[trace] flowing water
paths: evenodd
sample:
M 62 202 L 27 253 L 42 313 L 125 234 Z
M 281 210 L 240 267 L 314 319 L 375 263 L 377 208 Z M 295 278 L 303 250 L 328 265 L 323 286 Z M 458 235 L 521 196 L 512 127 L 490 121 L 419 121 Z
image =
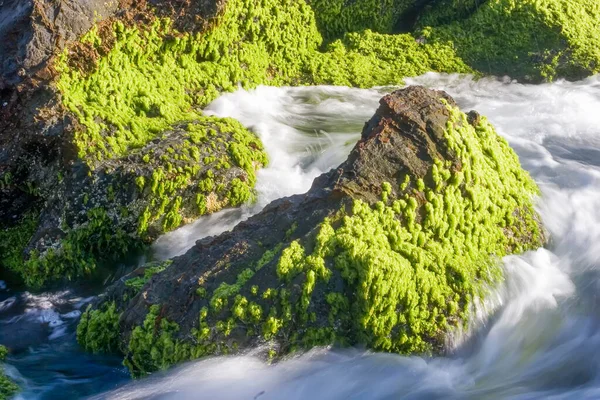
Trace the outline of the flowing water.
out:
M 20 398 L 76 398 L 95 395 L 100 399 L 388 399 L 600 399 L 600 76 L 576 83 L 563 82 L 532 86 L 491 79 L 475 81 L 468 77 L 429 74 L 407 82 L 447 90 L 464 110 L 474 109 L 487 116 L 518 153 L 523 164 L 543 190 L 537 206 L 553 239 L 547 248 L 503 259 L 506 279 L 479 309 L 467 332 L 456 332 L 448 339 L 453 351 L 445 357 L 427 358 L 372 353 L 359 349 L 340 350 L 318 349 L 269 366 L 251 355 L 204 359 L 131 383 L 117 358 L 83 354 L 74 342 L 74 326 L 90 295 L 69 291 L 42 294 L 16 293 L 0 284 L 0 343 L 6 343 L 16 351 L 8 359 L 7 372 L 26 387 Z M 259 134 L 270 156 L 271 166 L 259 172 L 257 204 L 237 210 L 225 210 L 159 238 L 147 257 L 161 260 L 184 252 L 199 238 L 228 230 L 275 198 L 308 190 L 314 177 L 342 162 L 358 138 L 363 125 L 375 111 L 380 97 L 392 88 L 364 90 L 330 87 L 288 88 L 263 87 L 222 96 L 208 108 L 212 114 L 236 118 Z

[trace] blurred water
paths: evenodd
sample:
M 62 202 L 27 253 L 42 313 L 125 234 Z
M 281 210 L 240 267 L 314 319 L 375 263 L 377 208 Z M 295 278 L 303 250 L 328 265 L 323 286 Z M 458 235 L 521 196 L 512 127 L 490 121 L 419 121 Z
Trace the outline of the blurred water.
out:
M 492 79 L 476 81 L 464 76 L 429 74 L 407 82 L 447 90 L 464 110 L 475 109 L 489 118 L 520 156 L 522 163 L 543 189 L 538 208 L 553 240 L 548 248 L 504 259 L 506 280 L 478 310 L 469 332 L 457 332 L 448 339 L 455 349 L 448 357 L 424 358 L 372 353 L 357 349 L 341 351 L 318 349 L 271 366 L 250 355 L 200 360 L 105 393 L 128 379 L 117 359 L 84 355 L 73 342 L 73 327 L 81 307 L 88 301 L 68 292 L 34 296 L 0 289 L 0 338 L 15 336 L 20 339 L 19 351 L 9 358 L 10 370 L 27 388 L 21 398 L 73 398 L 103 392 L 98 398 L 123 399 L 453 399 L 593 399 L 600 398 L 600 204 L 600 76 L 576 83 L 563 82 L 533 86 Z M 331 87 L 288 88 L 261 87 L 252 91 L 240 91 L 222 96 L 209 107 L 210 113 L 237 118 L 261 137 L 271 158 L 271 166 L 259 172 L 257 204 L 209 216 L 160 238 L 153 248 L 154 258 L 166 258 L 183 252 L 201 237 L 226 231 L 277 197 L 307 191 L 313 178 L 344 160 L 386 89 L 363 90 Z M 20 330 L 31 334 L 4 334 Z

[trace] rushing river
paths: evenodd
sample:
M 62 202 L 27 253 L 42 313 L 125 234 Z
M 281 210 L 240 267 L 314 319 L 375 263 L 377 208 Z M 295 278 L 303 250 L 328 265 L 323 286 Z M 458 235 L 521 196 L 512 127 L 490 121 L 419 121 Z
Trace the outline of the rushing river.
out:
M 74 329 L 81 311 L 93 293 L 60 292 L 39 294 L 15 293 L 0 283 L 0 342 L 16 350 L 8 359 L 7 372 L 25 387 L 19 399 L 69 399 L 96 395 L 101 399 L 285 399 L 539 399 L 600 399 L 600 75 L 581 82 L 531 86 L 489 79 L 474 81 L 468 77 L 431 74 L 407 81 L 449 91 L 464 111 L 474 109 L 487 116 L 520 156 L 521 161 L 543 190 L 537 206 L 553 239 L 547 249 L 504 258 L 505 281 L 479 309 L 467 332 L 457 332 L 448 339 L 454 351 L 445 357 L 427 358 L 372 353 L 357 349 L 341 351 L 318 349 L 271 366 L 250 355 L 200 360 L 132 383 L 118 358 L 82 354 L 75 343 Z M 157 241 L 146 258 L 162 259 L 183 253 L 199 238 L 228 230 L 275 198 L 306 191 L 315 177 L 342 162 L 358 138 L 363 125 L 374 113 L 380 97 L 392 88 L 364 90 L 332 87 L 282 88 L 263 87 L 222 96 L 208 108 L 214 115 L 235 117 L 260 136 L 270 156 L 270 166 L 259 172 L 257 205 L 219 212 L 164 236 Z

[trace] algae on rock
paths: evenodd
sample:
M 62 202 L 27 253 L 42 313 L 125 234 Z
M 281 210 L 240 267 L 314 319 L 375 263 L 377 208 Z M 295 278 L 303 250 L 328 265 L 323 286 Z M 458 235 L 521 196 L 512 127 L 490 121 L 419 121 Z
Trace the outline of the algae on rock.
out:
M 130 289 L 123 281 L 110 287 L 96 307 L 103 310 L 116 302 L 120 315 L 119 347 L 133 375 L 141 375 L 201 356 L 232 353 L 268 342 L 270 356 L 277 356 L 318 345 L 365 345 L 373 350 L 403 353 L 438 353 L 444 350 L 445 335 L 468 320 L 474 300 L 486 296 L 487 290 L 501 279 L 500 257 L 541 246 L 545 239 L 532 203 L 539 191 L 504 139 L 498 136 L 487 120 L 473 112 L 463 115 L 448 94 L 411 86 L 384 97 L 375 116 L 366 125 L 361 138 L 344 164 L 316 179 L 309 193 L 277 200 L 233 230 L 200 242 L 163 271 L 151 277 L 135 297 L 122 298 Z
M 456 52 L 468 65 L 484 74 L 507 75 L 517 79 L 538 82 L 565 78 L 577 80 L 600 72 L 600 31 L 597 26 L 600 19 L 600 4 L 595 0 L 495 0 L 475 3 L 471 0 L 453 0 L 440 3 L 430 11 L 423 13 L 421 20 L 421 34 L 428 42 L 451 43 Z
M 235 121 L 212 118 L 202 114 L 202 108 L 224 91 L 232 91 L 242 86 L 326 83 L 364 87 L 400 83 L 403 77 L 419 75 L 428 71 L 469 72 L 469 68 L 456 57 L 449 46 L 420 44 L 410 35 L 384 35 L 368 31 L 352 34 L 331 44 L 326 52 L 319 52 L 321 40 L 311 8 L 304 1 L 272 0 L 255 4 L 254 0 L 231 0 L 205 31 L 188 33 L 176 31 L 169 19 L 157 17 L 149 27 L 126 25 L 117 20 L 106 30 L 91 29 L 81 40 L 80 46 L 65 50 L 57 61 L 58 85 L 64 106 L 74 115 L 78 123 L 73 139 L 79 158 L 88 170 L 88 177 L 67 173 L 65 189 L 71 187 L 67 202 L 59 195 L 49 202 L 57 229 L 54 233 L 36 232 L 22 266 L 11 268 L 21 273 L 29 285 L 38 286 L 58 277 L 76 278 L 92 271 L 109 255 L 117 257 L 196 217 L 229 206 L 237 206 L 252 199 L 257 169 L 267 162 L 261 143 L 254 135 Z M 86 69 L 80 69 L 82 47 L 92 54 L 104 54 Z
M 347 33 L 352 32 L 358 32 L 368 29 L 381 33 L 392 33 L 397 22 L 402 13 L 411 8 L 416 0 L 357 0 L 350 2 L 346 0 L 308 0 L 308 2 L 313 9 L 318 27 L 320 31 L 326 40 L 341 38 Z
M 235 207 L 253 199 L 253 190 L 256 180 L 256 170 L 267 163 L 266 155 L 258 138 L 235 120 L 212 117 L 203 117 L 196 121 L 178 124 L 161 133 L 161 138 L 139 148 L 130 150 L 126 157 L 112 159 L 97 163 L 93 173 L 78 178 L 80 184 L 69 187 L 70 202 L 46 205 L 47 209 L 54 209 L 60 216 L 60 225 L 57 229 L 40 234 L 32 247 L 29 243 L 36 227 L 28 225 L 27 236 L 23 233 L 25 226 L 4 232 L 15 240 L 5 243 L 11 247 L 5 259 L 0 260 L 2 265 L 19 274 L 28 285 L 37 287 L 56 279 L 74 279 L 93 272 L 100 263 L 117 259 L 153 240 L 160 234 L 171 230 L 201 215 L 217 211 L 224 207 Z M 29 246 L 29 257 L 23 260 L 24 247 Z M 19 247 L 14 242 L 18 239 L 23 241 Z

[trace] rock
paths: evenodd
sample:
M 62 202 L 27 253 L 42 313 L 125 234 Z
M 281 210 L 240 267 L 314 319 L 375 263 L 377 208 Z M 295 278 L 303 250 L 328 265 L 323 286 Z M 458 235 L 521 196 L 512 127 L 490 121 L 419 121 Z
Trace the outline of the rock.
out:
M 4 0 L 0 6 L 0 79 L 0 91 L 28 80 L 48 80 L 52 73 L 49 69 L 48 61 L 70 41 L 74 40 L 91 28 L 94 22 L 105 18 L 114 13 L 117 7 L 117 1 L 93 0 L 65 0 L 55 1 L 25 0 Z
M 462 114 L 447 93 L 411 86 L 383 97 L 375 115 L 365 126 L 360 139 L 345 162 L 337 168 L 317 178 L 307 193 L 277 200 L 229 232 L 201 240 L 183 256 L 174 258 L 168 267 L 122 279 L 108 289 L 95 306 L 85 312 L 78 329 L 78 341 L 90 351 L 110 351 L 118 348 L 125 356 L 125 362 L 135 376 L 168 367 L 175 363 L 207 355 L 235 353 L 267 344 L 270 357 L 283 356 L 295 350 L 320 345 L 365 345 L 372 350 L 405 353 L 443 353 L 446 334 L 466 322 L 474 299 L 481 297 L 501 278 L 500 257 L 541 246 L 546 241 L 532 202 L 538 190 L 504 139 L 498 136 L 486 118 L 474 113 Z

